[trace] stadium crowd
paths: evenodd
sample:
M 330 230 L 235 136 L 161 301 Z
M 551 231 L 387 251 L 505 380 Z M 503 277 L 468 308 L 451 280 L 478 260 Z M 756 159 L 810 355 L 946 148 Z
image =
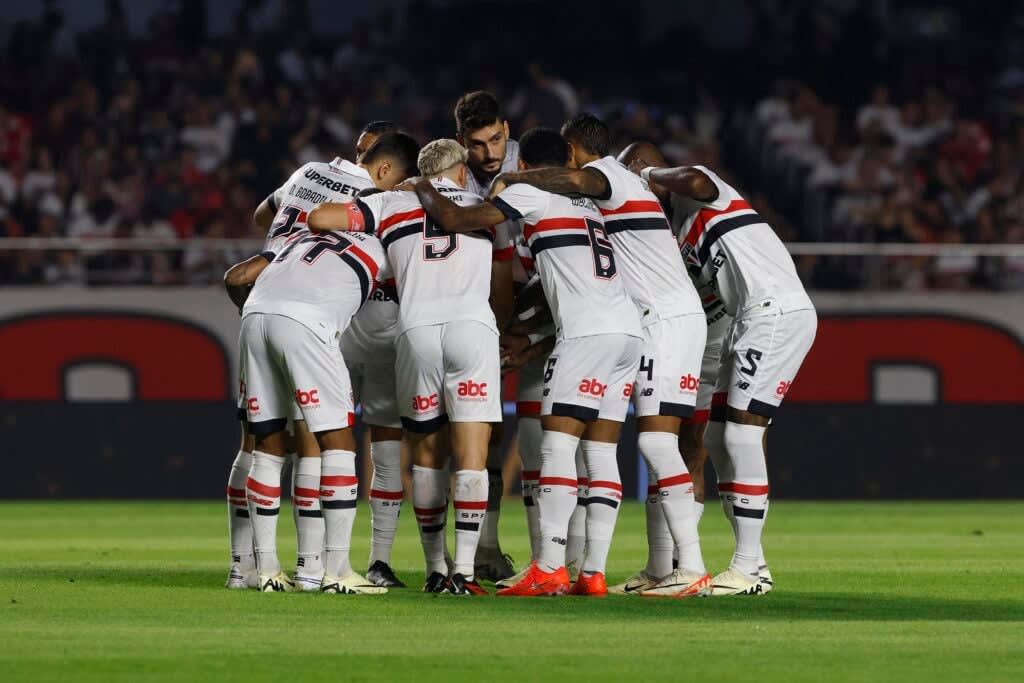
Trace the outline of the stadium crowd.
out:
M 100 249 L 0 252 L 0 284 L 205 284 L 216 281 L 246 250 L 196 248 L 190 238 L 261 238 L 251 221 L 254 206 L 304 161 L 349 155 L 362 124 L 377 119 L 399 120 L 420 141 L 452 132 L 451 106 L 460 91 L 485 86 L 506 100 L 514 134 L 537 124 L 554 125 L 585 109 L 611 123 L 616 151 L 637 137 L 655 140 L 674 163 L 703 163 L 735 170 L 738 182 L 786 240 L 943 243 L 1024 242 L 1024 100 L 1021 73 L 1010 66 L 992 75 L 999 98 L 981 98 L 961 81 L 926 73 L 910 83 L 905 75 L 892 87 L 857 78 L 839 99 L 812 73 L 800 81 L 785 81 L 763 98 L 747 88 L 689 87 L 690 96 L 622 88 L 630 76 L 601 67 L 572 73 L 572 83 L 538 63 L 504 62 L 485 72 L 423 63 L 425 34 L 463 26 L 425 3 L 412 3 L 402 17 L 385 8 L 372 20 L 360 21 L 340 40 L 316 37 L 309 3 L 291 1 L 270 25 L 256 26 L 253 15 L 262 3 L 242 3 L 230 37 L 213 37 L 205 27 L 205 2 L 188 2 L 153 17 L 145 35 L 130 36 L 122 3 L 111 0 L 104 23 L 73 38 L 72 52 L 56 47 L 63 24 L 59 8 L 46 2 L 41 20 L 15 25 L 4 48 L 0 93 L 0 236 L 95 238 L 144 237 L 182 240 L 181 250 L 119 251 Z M 956 256 L 887 259 L 887 284 L 907 288 L 932 287 L 1018 289 L 1024 286 L 1024 259 Z M 800 260 L 801 271 L 819 287 L 855 287 L 864 285 L 862 260 Z M 486 37 L 470 37 L 462 54 L 482 62 L 491 48 Z M 774 16 L 766 36 L 801 30 Z M 826 31 L 830 16 L 811 16 L 816 31 Z

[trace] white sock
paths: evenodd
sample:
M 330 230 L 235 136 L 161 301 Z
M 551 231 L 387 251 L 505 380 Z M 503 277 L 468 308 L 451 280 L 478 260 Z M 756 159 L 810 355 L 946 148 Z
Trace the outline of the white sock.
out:
M 767 562 L 765 558 L 763 547 L 763 543 L 759 544 L 759 549 L 758 560 L 759 570 L 763 568 L 767 568 Z M 766 525 L 768 511 L 770 506 L 770 501 L 766 499 L 764 510 L 764 522 Z
M 571 435 L 552 431 L 545 431 L 541 444 L 541 474 L 538 484 L 537 500 L 541 533 L 541 545 L 537 564 L 545 571 L 554 571 L 565 565 L 565 558 L 569 519 L 576 507 L 577 487 L 575 468 L 575 454 L 579 439 Z
M 724 422 L 712 420 L 708 422 L 704 437 L 704 444 L 716 472 L 718 493 L 724 514 L 729 522 L 735 537 L 736 527 L 730 496 L 733 478 L 733 472 L 732 465 L 726 452 L 724 441 Z
M 331 577 L 344 578 L 352 573 L 350 554 L 352 530 L 355 521 L 358 490 L 358 479 L 355 472 L 355 453 L 351 451 L 339 450 L 322 451 L 322 464 L 320 484 L 321 503 L 325 525 L 325 539 L 323 559 L 325 574 Z
M 694 504 L 695 508 L 695 514 L 697 521 L 698 527 L 701 522 L 704 511 L 704 502 L 696 502 L 696 500 Z
M 233 564 L 237 564 L 244 570 L 255 568 L 255 561 L 253 547 L 253 531 L 247 503 L 246 483 L 252 464 L 253 455 L 243 450 L 239 450 L 230 470 L 226 491 L 231 559 Z
M 661 506 L 660 496 L 656 473 L 648 467 L 648 486 L 645 504 L 648 557 L 645 571 L 648 575 L 660 578 L 669 575 L 674 567 L 674 554 L 675 546 Z
M 321 456 L 297 458 L 293 470 L 293 509 L 297 511 L 295 515 L 297 538 L 297 572 L 305 576 L 317 576 L 323 571 L 322 559 L 325 533 L 324 522 L 319 495 L 319 486 L 321 474 Z
M 255 451 L 252 464 L 246 485 L 250 518 L 252 525 L 257 565 L 260 573 L 266 575 L 274 575 L 281 570 L 276 548 L 276 531 L 280 505 L 281 491 L 281 475 L 286 458 Z
M 454 498 L 455 518 L 455 545 L 454 572 L 459 573 L 469 579 L 474 578 L 474 562 L 483 524 L 488 513 L 488 473 L 484 470 L 458 470 L 455 474 Z
M 736 528 L 736 549 L 730 566 L 751 577 L 757 577 L 761 550 L 761 533 L 764 525 L 768 494 L 768 482 L 766 462 L 763 449 L 764 427 L 727 422 L 724 431 L 724 442 L 734 473 L 730 495 Z
M 522 477 L 523 500 L 527 522 L 531 551 L 531 562 L 538 559 L 541 540 L 539 520 L 539 509 L 536 503 L 537 491 L 541 465 L 540 446 L 543 433 L 539 419 L 529 418 L 521 418 L 518 423 L 517 437 L 519 454 L 522 462 L 521 479 Z
M 413 465 L 413 502 L 426 563 L 426 575 L 437 572 L 447 576 L 448 570 L 445 560 L 445 525 L 447 513 L 447 502 L 446 497 L 449 477 L 447 469 L 434 469 Z
M 571 515 L 568 526 L 566 550 L 566 566 L 575 565 L 578 569 L 582 564 L 585 552 L 586 530 L 587 493 L 589 485 L 589 480 L 581 448 L 577 447 L 575 459 L 577 482 L 577 504 Z
M 638 438 L 639 448 L 657 477 L 662 509 L 675 546 L 679 548 L 679 567 L 686 571 L 703 575 L 706 571 L 701 551 L 694 507 L 693 483 L 679 450 L 677 435 L 665 432 L 641 432 Z M 672 553 L 668 552 L 670 562 Z
M 391 560 L 391 553 L 397 531 L 403 496 L 403 486 L 401 466 L 401 441 L 391 440 L 371 442 L 370 451 L 373 468 L 373 473 L 369 500 L 371 512 L 371 525 L 372 533 L 369 566 L 380 560 L 390 566 Z
M 616 457 L 617 444 L 583 440 L 582 444 L 589 477 L 588 504 L 586 527 L 587 531 L 586 552 L 582 568 L 583 572 L 590 573 L 605 572 L 607 558 L 622 497 L 622 487 Z

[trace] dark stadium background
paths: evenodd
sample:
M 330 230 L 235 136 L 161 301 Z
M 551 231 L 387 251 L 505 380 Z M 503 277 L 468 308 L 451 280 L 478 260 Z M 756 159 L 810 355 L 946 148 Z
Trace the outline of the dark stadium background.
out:
M 1024 14 L 1021 3 L 904 2 L 682 1 L 587 2 L 400 2 L 133 0 L 129 2 L 6 0 L 0 24 L 0 429 L 6 468 L 0 498 L 218 498 L 238 441 L 233 415 L 236 314 L 217 286 L 225 267 L 256 250 L 262 237 L 249 222 L 253 207 L 303 160 L 351 155 L 355 134 L 367 120 L 394 119 L 421 141 L 453 134 L 452 104 L 467 89 L 490 88 L 504 101 L 514 136 L 534 125 L 556 126 L 576 111 L 593 111 L 611 123 L 617 148 L 640 137 L 658 142 L 673 162 L 708 164 L 737 186 L 789 244 L 820 312 L 818 340 L 768 437 L 773 491 L 782 498 L 968 498 L 1017 496 L 1024 473 L 1016 427 L 1024 413 Z M 639 489 L 636 454 L 623 447 L 620 458 L 627 490 Z

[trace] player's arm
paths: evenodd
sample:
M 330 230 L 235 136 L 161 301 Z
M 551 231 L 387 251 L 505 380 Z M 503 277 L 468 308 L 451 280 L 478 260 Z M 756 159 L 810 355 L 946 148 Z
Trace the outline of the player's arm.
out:
M 312 231 L 317 232 L 340 231 L 350 231 L 359 232 L 364 231 L 365 225 L 363 221 L 357 219 L 358 227 L 354 226 L 352 219 L 353 211 L 361 216 L 361 212 L 356 208 L 352 202 L 326 202 L 315 207 L 309 214 L 307 218 L 307 227 Z
M 507 353 L 502 358 L 502 370 L 503 374 L 517 370 L 531 361 L 537 358 L 549 356 L 553 350 L 555 345 L 555 337 L 552 335 L 539 340 L 535 343 L 532 343 L 524 349 Z
M 492 204 L 485 202 L 470 206 L 461 206 L 445 197 L 435 189 L 428 179 L 421 179 L 415 186 L 415 191 L 425 210 L 440 228 L 448 232 L 455 233 L 467 233 L 497 225 L 506 220 L 506 216 Z
M 234 265 L 226 271 L 223 279 L 226 291 L 232 302 L 241 310 L 250 291 L 258 277 L 274 258 L 273 252 L 264 252 Z
M 263 232 L 269 231 L 270 226 L 275 216 L 276 212 L 271 203 L 271 199 L 273 195 L 260 202 L 253 215 L 253 223 Z
M 673 167 L 657 167 L 638 157 L 631 162 L 628 167 L 648 182 L 664 187 L 670 191 L 703 203 L 714 202 L 718 197 L 718 189 L 708 176 L 696 168 L 687 166 Z
M 500 174 L 492 184 L 490 195 L 493 196 L 500 193 L 506 186 L 520 183 L 527 184 L 548 192 L 570 196 L 581 196 L 599 199 L 610 198 L 611 188 L 606 176 L 598 170 L 593 168 L 572 169 L 561 167 L 552 167 Z

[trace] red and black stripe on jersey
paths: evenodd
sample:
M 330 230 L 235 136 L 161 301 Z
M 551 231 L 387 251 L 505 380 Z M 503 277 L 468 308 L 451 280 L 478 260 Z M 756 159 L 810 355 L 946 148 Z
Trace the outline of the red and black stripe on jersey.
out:
M 418 234 L 424 234 L 427 219 L 425 211 L 421 208 L 394 214 L 381 221 L 380 226 L 376 230 L 383 246 L 386 250 L 399 239 Z M 366 233 L 374 234 L 374 224 L 371 211 L 367 207 L 357 200 L 357 204 L 360 208 L 366 220 Z M 493 228 L 473 231 L 466 234 L 487 239 L 493 242 L 495 238 L 495 232 Z
M 735 199 L 726 208 L 718 210 L 705 207 L 699 210 L 680 248 L 685 261 L 690 267 L 702 268 L 708 261 L 712 245 L 725 234 L 740 228 L 766 222 L 759 214 L 753 211 L 748 202 L 742 199 Z
M 650 200 L 631 200 L 614 209 L 599 209 L 605 221 L 605 228 L 606 234 L 610 235 L 626 231 L 671 229 L 662 206 L 658 201 Z
M 548 249 L 573 246 L 591 247 L 588 225 L 583 217 L 555 217 L 544 219 L 533 224 L 527 223 L 523 225 L 523 236 L 535 260 L 539 253 Z M 499 197 L 490 200 L 509 220 L 522 220 L 524 216 L 520 212 Z M 543 233 L 556 231 L 560 234 L 544 235 Z

